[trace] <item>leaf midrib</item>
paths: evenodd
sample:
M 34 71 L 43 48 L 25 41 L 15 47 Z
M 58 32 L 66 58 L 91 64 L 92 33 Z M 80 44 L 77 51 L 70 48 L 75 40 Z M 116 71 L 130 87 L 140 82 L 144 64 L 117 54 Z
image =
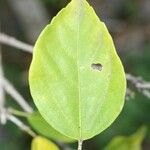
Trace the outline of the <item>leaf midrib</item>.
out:
M 80 86 L 80 82 L 79 67 L 79 51 L 78 53 L 79 49 L 79 23 L 80 9 L 81 8 L 77 7 L 77 37 L 76 46 L 76 50 L 77 64 L 77 77 L 78 91 L 78 98 L 79 112 L 79 137 L 81 141 L 82 139 L 82 133 L 81 126 L 82 128 L 81 113 L 81 101 L 80 97 L 82 97 L 80 95 L 81 91 Z M 78 2 L 81 3 L 81 1 Z M 79 3 L 78 5 L 80 5 Z

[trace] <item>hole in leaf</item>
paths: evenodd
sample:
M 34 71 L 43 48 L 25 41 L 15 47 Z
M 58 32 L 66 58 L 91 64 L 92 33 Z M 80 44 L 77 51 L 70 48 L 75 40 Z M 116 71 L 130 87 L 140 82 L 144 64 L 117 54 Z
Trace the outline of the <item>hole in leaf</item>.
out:
M 92 69 L 100 71 L 102 71 L 102 66 L 103 68 L 102 64 L 98 63 L 94 64 L 94 63 L 91 65 Z

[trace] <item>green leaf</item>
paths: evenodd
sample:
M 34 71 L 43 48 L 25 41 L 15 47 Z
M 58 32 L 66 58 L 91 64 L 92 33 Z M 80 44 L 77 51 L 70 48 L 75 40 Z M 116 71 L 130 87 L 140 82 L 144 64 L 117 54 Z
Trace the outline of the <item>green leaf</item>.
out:
M 27 118 L 29 123 L 30 123 L 33 128 L 40 134 L 47 137 L 58 141 L 65 142 L 74 142 L 74 140 L 67 137 L 58 132 L 48 124 L 40 114 L 39 112 L 35 112 L 33 113 Z
M 67 6 L 66 8 L 62 9 L 47 27 L 43 30 L 36 43 L 34 49 L 33 58 L 30 69 L 29 76 L 30 90 L 35 103 L 39 111 L 45 120 L 54 128 L 65 135 L 75 139 L 86 140 L 98 134 L 108 127 L 116 119 L 123 107 L 126 85 L 125 75 L 123 67 L 117 54 L 111 37 L 104 23 L 100 21 L 91 6 L 90 7 L 86 0 L 72 0 Z
M 39 136 L 35 137 L 32 141 L 31 150 L 59 150 L 59 148 L 53 143 L 47 139 Z
M 132 135 L 128 137 L 124 136 L 120 136 L 116 137 L 113 139 L 112 140 L 108 145 L 109 146 L 105 146 L 107 147 L 103 149 L 106 150 L 142 150 L 141 145 L 144 138 L 146 134 L 146 127 L 144 126 L 140 128 L 137 132 Z

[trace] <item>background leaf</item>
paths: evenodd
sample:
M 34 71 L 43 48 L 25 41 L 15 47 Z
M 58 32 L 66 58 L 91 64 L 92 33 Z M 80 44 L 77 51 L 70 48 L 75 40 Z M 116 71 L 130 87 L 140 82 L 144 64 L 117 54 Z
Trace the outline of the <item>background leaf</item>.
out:
M 94 11 L 85 0 L 72 0 L 65 9 L 62 10 L 43 31 L 36 42 L 34 49 L 33 59 L 31 64 L 29 76 L 30 88 L 34 101 L 41 114 L 48 123 L 54 128 L 65 135 L 75 139 L 81 139 L 83 140 L 88 139 L 98 134 L 108 127 L 117 117 L 122 109 L 124 103 L 125 89 L 126 87 L 125 76 L 123 68 L 119 58 L 115 50 L 112 39 L 104 23 L 99 20 Z
M 37 137 L 35 137 L 32 142 L 31 150 L 59 150 L 59 148 L 53 143 L 47 139 L 39 136 Z
M 103 149 L 106 150 L 142 150 L 142 146 L 141 145 L 144 138 L 146 134 L 146 126 L 145 128 L 144 126 L 140 128 L 137 132 L 132 135 L 128 137 L 124 136 L 120 136 L 116 137 L 113 139 L 112 140 L 108 145 L 109 146 L 105 146 L 107 147 Z
M 58 132 L 48 124 L 40 114 L 39 112 L 35 112 L 28 117 L 28 121 L 35 130 L 40 134 L 47 137 L 58 141 L 65 142 L 74 142 L 75 140 L 69 138 L 63 135 Z

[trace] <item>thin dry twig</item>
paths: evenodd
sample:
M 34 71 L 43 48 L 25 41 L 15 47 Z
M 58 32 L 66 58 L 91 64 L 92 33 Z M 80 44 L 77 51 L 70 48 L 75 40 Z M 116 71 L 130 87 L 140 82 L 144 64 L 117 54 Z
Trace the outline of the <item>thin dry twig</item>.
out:
M 1 48 L 0 49 L 0 122 L 3 124 L 7 123 L 6 122 L 6 118 L 4 114 L 4 110 L 5 100 L 5 95 L 2 83 L 3 77 L 3 72 L 2 61 Z
M 30 128 L 30 127 L 26 125 L 20 120 L 18 118 L 11 114 L 7 114 L 7 119 L 9 120 L 16 125 L 22 130 L 26 132 L 33 137 L 37 136 L 36 135 Z
M 33 49 L 33 46 L 29 44 L 27 44 L 19 40 L 18 40 L 15 38 L 11 36 L 9 36 L 3 33 L 0 33 L 0 43 L 3 44 L 11 46 L 16 48 L 21 49 L 27 52 L 32 53 Z
M 9 120 L 10 121 L 19 127 L 19 128 L 27 133 L 33 137 L 37 136 L 36 135 L 36 133 L 31 130 L 30 127 L 25 124 L 19 119 L 17 117 L 10 113 L 10 111 L 5 108 L 6 109 L 2 109 L 4 110 L 3 113 L 4 111 L 3 115 L 5 115 L 6 120 Z
M 124 99 L 129 100 L 134 99 L 135 95 L 135 94 L 131 89 L 127 88 L 126 91 L 126 98 Z
M 127 80 L 133 83 L 137 88 L 142 89 L 150 89 L 150 82 L 143 80 L 142 77 L 133 76 L 133 75 L 127 73 L 126 76 Z
M 142 90 L 144 91 L 142 92 L 144 96 L 145 96 L 150 99 L 150 91 L 146 90 Z
M 3 77 L 3 71 L 2 62 L 1 49 L 0 51 L 0 108 L 3 107 L 4 107 L 4 92 L 2 83 Z
M 133 84 L 135 88 L 145 96 L 148 98 L 150 98 L 150 82 L 143 80 L 142 77 L 137 77 L 130 74 L 126 74 L 126 79 Z
M 32 113 L 33 111 L 33 109 L 32 108 L 22 96 L 15 88 L 6 78 L 3 78 L 2 83 L 4 88 L 7 93 L 11 95 L 14 99 L 22 108 L 25 112 Z

